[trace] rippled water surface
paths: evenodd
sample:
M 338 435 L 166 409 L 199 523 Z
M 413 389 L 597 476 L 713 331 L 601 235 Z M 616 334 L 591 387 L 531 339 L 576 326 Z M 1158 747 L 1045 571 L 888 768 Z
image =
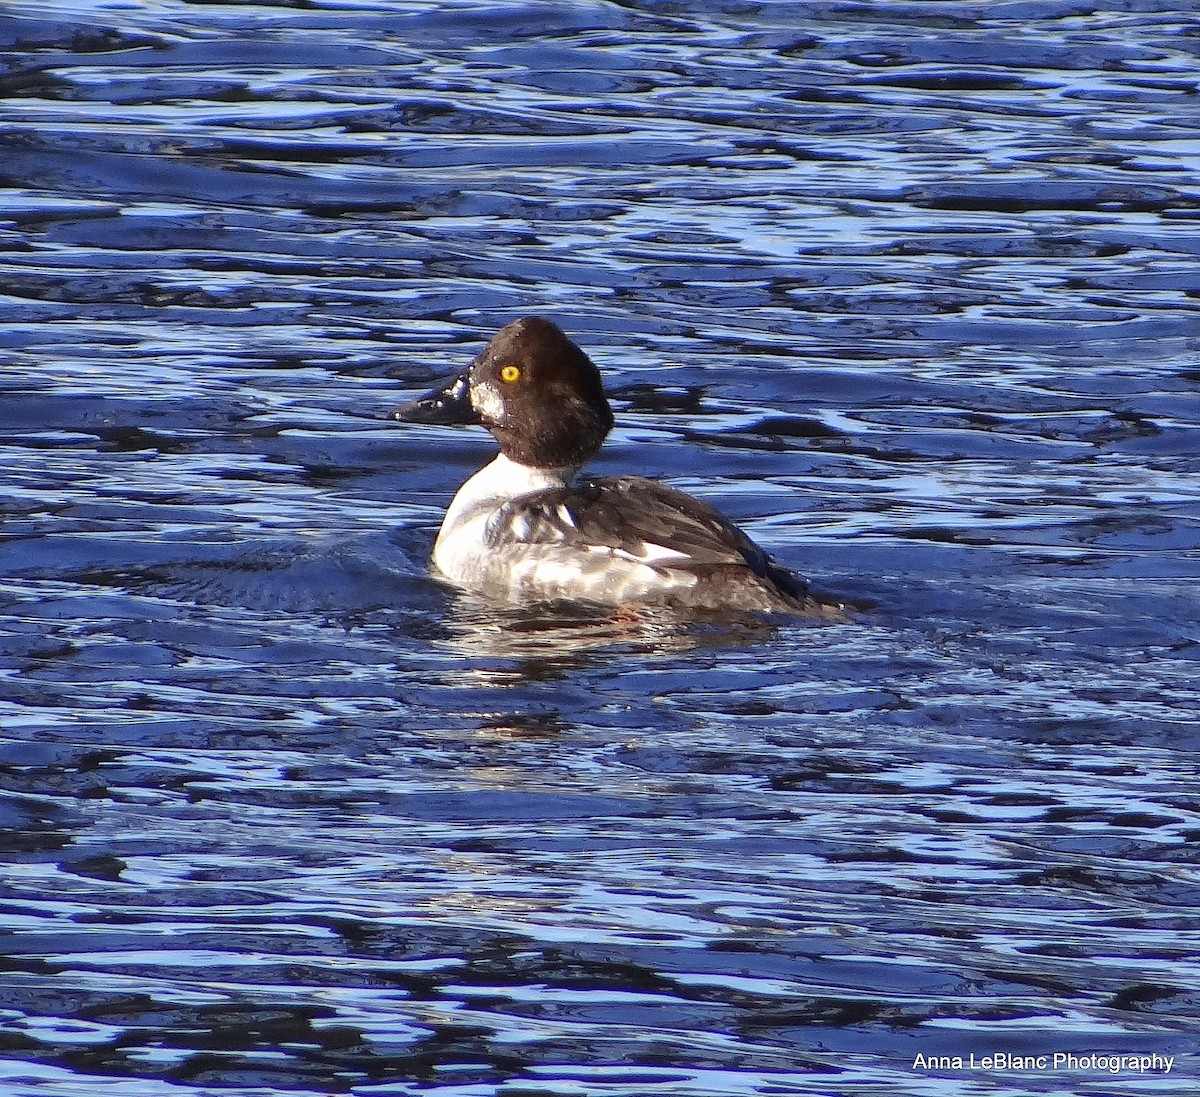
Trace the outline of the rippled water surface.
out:
M 1157 0 L 942 2 L 217 3 L 11 1 L 2 8 L 0 530 L 0 1093 L 120 1097 L 885 1095 L 1177 1095 L 1197 1092 L 1200 1009 L 1200 667 L 1199 23 L 1189 6 Z M 655 474 L 716 503 L 816 586 L 871 607 L 840 624 L 597 620 L 582 611 L 501 611 L 452 595 L 427 578 L 427 552 L 450 493 L 493 449 L 485 433 L 397 426 L 383 417 L 398 400 L 466 364 L 494 328 L 531 311 L 556 318 L 601 364 L 620 422 L 597 470 Z M 1054 1055 L 1169 1056 L 1148 1069 L 1055 1061 Z

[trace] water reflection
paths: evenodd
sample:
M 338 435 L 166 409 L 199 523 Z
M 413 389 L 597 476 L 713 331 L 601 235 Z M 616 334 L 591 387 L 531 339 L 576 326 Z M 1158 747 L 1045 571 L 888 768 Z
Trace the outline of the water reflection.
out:
M 616 655 L 627 657 L 677 654 L 703 647 L 750 648 L 776 634 L 779 624 L 761 616 L 727 613 L 700 620 L 665 606 L 633 606 L 618 608 L 573 603 L 545 603 L 534 606 L 501 606 L 459 591 L 449 598 L 445 620 L 448 635 L 438 644 L 463 657 L 484 656 L 502 660 L 518 660 L 517 666 L 501 671 L 534 680 L 568 677 L 574 670 L 597 665 L 597 660 Z
M 1179 4 L 701 4 L 130 5 L 117 9 L 26 0 L 0 17 L 5 62 L 0 533 L 0 1089 L 14 1097 L 372 1094 L 837 1094 L 1017 1092 L 1190 1095 L 1195 1089 L 1196 721 L 1197 488 L 1194 49 Z M 428 577 L 429 544 L 451 489 L 484 459 L 479 440 L 449 433 L 402 437 L 372 414 L 448 373 L 502 323 L 527 312 L 552 314 L 596 353 L 622 420 L 596 471 L 663 476 L 720 507 L 799 574 L 875 606 L 844 624 L 720 621 L 481 606 Z M 1178 1056 L 1171 1075 L 913 1071 L 914 1056 L 971 1053 L 1160 1052 Z

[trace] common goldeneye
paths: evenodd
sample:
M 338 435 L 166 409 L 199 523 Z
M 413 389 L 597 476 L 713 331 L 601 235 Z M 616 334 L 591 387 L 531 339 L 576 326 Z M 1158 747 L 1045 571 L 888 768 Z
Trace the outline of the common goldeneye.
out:
M 433 552 L 434 568 L 456 586 L 510 602 L 566 599 L 612 605 L 651 603 L 703 610 L 726 610 L 840 617 L 843 606 L 820 599 L 709 504 L 655 481 L 639 477 L 576 479 L 582 465 L 598 451 L 614 422 L 597 367 L 554 323 L 538 317 L 525 317 L 502 327 L 462 376 L 391 413 L 394 419 L 423 424 L 482 424 L 499 442 L 501 454 L 462 485 L 446 512 Z

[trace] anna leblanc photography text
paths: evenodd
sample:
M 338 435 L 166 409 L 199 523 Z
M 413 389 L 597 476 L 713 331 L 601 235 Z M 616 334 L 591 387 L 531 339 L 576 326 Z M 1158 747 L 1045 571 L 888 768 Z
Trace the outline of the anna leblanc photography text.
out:
M 1051 1055 L 1020 1055 L 1001 1052 L 978 1056 L 972 1052 L 965 1056 L 916 1055 L 912 1064 L 913 1070 L 941 1070 L 1028 1071 L 1057 1070 L 1119 1074 L 1127 1072 L 1169 1074 L 1175 1062 L 1175 1056 L 1159 1055 L 1121 1055 L 1058 1053 Z

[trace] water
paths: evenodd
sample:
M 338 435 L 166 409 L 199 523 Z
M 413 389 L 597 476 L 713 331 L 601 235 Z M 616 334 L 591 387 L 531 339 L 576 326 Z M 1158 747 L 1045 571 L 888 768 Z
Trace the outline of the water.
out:
M 17 3 L 3 10 L 2 468 L 0 1093 L 123 1097 L 837 1095 L 1193 1094 L 1200 981 L 1197 611 L 1200 529 L 1198 23 L 1168 2 L 390 4 Z M 657 474 L 718 504 L 817 587 L 873 606 L 848 624 L 686 625 L 499 610 L 444 592 L 425 572 L 434 529 L 452 490 L 492 452 L 482 432 L 405 428 L 382 418 L 401 398 L 462 367 L 495 328 L 528 311 L 555 317 L 600 362 L 621 423 L 596 471 Z M 1060 1060 L 1094 1054 L 1173 1057 L 1170 1071 Z

